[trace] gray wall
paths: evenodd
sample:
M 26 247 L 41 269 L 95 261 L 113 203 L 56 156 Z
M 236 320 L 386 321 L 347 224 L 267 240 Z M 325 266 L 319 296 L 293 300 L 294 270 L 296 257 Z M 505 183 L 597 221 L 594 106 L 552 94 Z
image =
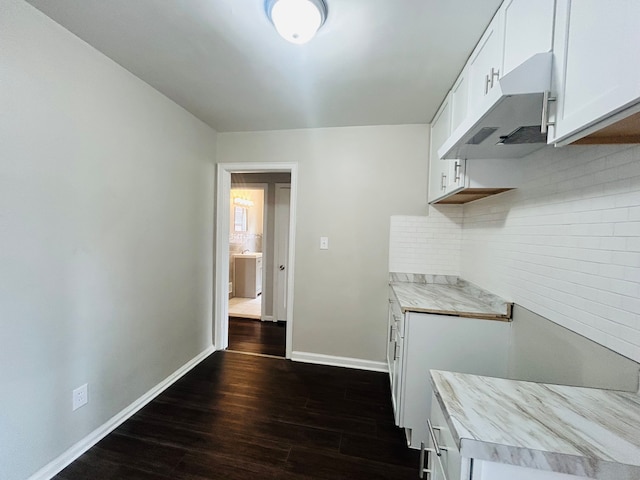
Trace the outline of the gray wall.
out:
M 295 288 L 293 318 L 293 351 L 358 358 L 376 361 L 384 361 L 387 306 L 389 223 L 391 214 L 423 215 L 426 211 L 426 196 L 428 129 L 426 125 L 357 127 L 219 134 L 217 160 L 223 163 L 248 162 L 299 162 L 299 170 L 295 263 Z M 329 236 L 330 250 L 319 249 L 319 236 Z
M 638 391 L 640 364 L 520 306 L 515 305 L 513 312 L 508 377 L 512 378 L 538 382 L 631 391 Z
M 0 478 L 6 480 L 26 479 L 211 345 L 212 327 L 212 263 L 215 132 L 163 96 L 21 0 L 0 0 L 0 241 Z M 71 407 L 72 389 L 89 382 L 89 403 L 73 413 Z

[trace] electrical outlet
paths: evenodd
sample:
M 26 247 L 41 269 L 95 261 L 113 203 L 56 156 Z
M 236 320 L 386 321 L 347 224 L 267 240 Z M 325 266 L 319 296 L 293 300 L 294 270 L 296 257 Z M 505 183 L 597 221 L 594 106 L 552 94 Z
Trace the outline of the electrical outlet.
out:
M 72 407 L 74 411 L 86 404 L 87 404 L 88 400 L 88 384 L 85 384 L 73 390 L 72 397 Z
M 329 248 L 329 241 L 328 237 L 320 237 L 320 249 L 323 250 L 328 250 Z

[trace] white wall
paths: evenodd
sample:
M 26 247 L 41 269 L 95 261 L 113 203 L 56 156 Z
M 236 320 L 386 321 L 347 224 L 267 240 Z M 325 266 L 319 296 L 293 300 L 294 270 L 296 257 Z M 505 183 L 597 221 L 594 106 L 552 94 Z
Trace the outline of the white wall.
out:
M 389 272 L 460 276 L 460 259 L 462 235 L 463 207 L 458 205 L 429 206 L 428 216 L 392 216 L 390 230 L 390 249 Z
M 422 215 L 426 213 L 426 194 L 428 130 L 426 125 L 356 127 L 222 134 L 218 136 L 218 161 L 223 163 L 246 162 L 299 162 L 293 339 L 293 351 L 316 353 L 380 361 L 384 360 L 387 307 L 389 216 L 394 215 Z M 330 250 L 319 249 L 319 236 L 329 236 Z
M 546 148 L 518 161 L 524 162 L 526 182 L 518 189 L 501 195 L 465 205 L 461 271 L 463 277 L 632 359 L 640 362 L 640 146 L 570 146 L 558 149 Z
M 21 0 L 0 0 L 0 476 L 4 480 L 25 479 L 211 345 L 213 208 L 215 132 L 169 100 Z M 89 382 L 89 405 L 71 412 L 71 389 Z

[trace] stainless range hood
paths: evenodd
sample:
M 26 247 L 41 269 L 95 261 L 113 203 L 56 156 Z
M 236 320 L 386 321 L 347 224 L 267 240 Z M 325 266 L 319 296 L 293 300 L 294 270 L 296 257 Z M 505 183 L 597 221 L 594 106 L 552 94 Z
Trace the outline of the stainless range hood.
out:
M 439 157 L 443 159 L 482 159 L 519 158 L 546 146 L 546 134 L 540 134 L 544 91 L 550 91 L 552 52 L 544 52 L 533 56 L 500 79 L 497 86 L 490 90 L 475 110 L 456 129 L 438 151 Z

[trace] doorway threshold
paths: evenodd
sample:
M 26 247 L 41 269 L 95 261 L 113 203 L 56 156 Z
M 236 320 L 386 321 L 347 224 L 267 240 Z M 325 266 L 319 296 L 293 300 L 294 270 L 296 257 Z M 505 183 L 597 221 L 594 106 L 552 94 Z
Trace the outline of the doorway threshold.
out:
M 286 358 L 282 356 L 280 356 L 265 354 L 249 352 L 239 351 L 236 350 L 226 349 L 225 352 L 233 353 L 238 354 L 244 355 L 261 357 L 279 359 L 286 360 Z

